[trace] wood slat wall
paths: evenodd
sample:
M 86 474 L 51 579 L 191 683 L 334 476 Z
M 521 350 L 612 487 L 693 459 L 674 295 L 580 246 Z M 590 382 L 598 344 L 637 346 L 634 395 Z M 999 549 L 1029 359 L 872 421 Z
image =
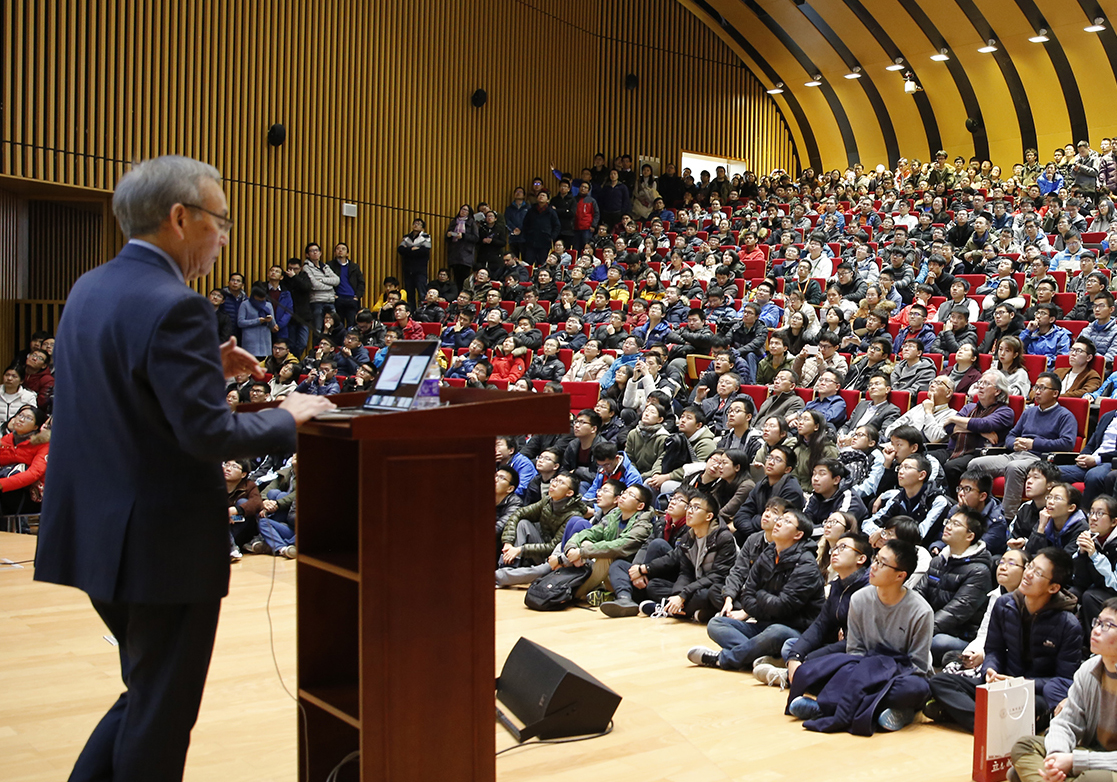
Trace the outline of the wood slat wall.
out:
M 547 172 L 548 163 L 577 170 L 599 149 L 677 161 L 680 149 L 749 160 L 758 170 L 797 169 L 796 153 L 778 108 L 726 45 L 675 0 L 478 0 L 472 3 L 354 3 L 347 0 L 277 0 L 268 4 L 234 0 L 7 0 L 2 7 L 0 174 L 110 191 L 130 161 L 165 153 L 186 154 L 212 162 L 223 172 L 236 231 L 203 290 L 235 270 L 261 278 L 267 265 L 301 253 L 306 241 L 320 241 L 329 257 L 334 242 L 345 241 L 372 282 L 397 269 L 395 246 L 415 215 L 426 217 L 436 238 L 433 268 L 442 263 L 441 230 L 460 203 L 486 200 L 502 209 L 515 185 Z M 69 286 L 86 266 L 78 259 L 55 259 L 62 268 L 40 274 L 50 292 Z M 287 127 L 287 143 L 277 149 L 266 145 L 267 128 L 276 121 Z M 475 110 L 468 100 L 476 88 L 488 90 L 488 105 Z M 99 246 L 119 246 L 120 234 L 104 230 Z M 641 80 L 637 90 L 624 90 L 624 75 L 631 72 Z M 359 204 L 357 218 L 342 217 L 343 201 Z
M 0 190 L 0 362 L 4 367 L 15 357 L 10 346 L 15 345 L 15 299 L 17 295 L 17 276 L 20 214 L 20 203 L 16 195 Z
M 52 300 L 65 299 L 76 277 L 102 263 L 103 225 L 101 210 L 92 211 L 63 204 L 41 201 L 28 201 L 28 298 Z

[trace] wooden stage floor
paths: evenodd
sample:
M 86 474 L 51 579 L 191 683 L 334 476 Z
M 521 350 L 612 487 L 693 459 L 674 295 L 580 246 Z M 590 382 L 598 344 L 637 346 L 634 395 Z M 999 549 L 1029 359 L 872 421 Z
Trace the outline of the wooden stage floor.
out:
M 523 635 L 571 659 L 623 696 L 612 735 L 580 743 L 519 748 L 497 758 L 497 777 L 502 780 L 633 780 L 669 780 L 676 782 L 823 780 L 829 782 L 904 779 L 921 782 L 969 780 L 973 738 L 959 731 L 924 723 L 870 738 L 810 733 L 782 713 L 785 696 L 745 675 L 692 667 L 684 658 L 688 647 L 707 641 L 703 626 L 660 619 L 608 619 L 596 611 L 573 609 L 558 613 L 535 613 L 524 609 L 521 590 L 497 591 L 496 661 L 498 671 L 513 644 Z M 103 638 L 107 631 L 83 594 L 74 590 L 33 583 L 29 564 L 20 568 L 0 567 L 0 758 L 5 782 L 54 782 L 65 778 L 90 731 L 121 690 L 116 649 Z M 275 584 L 271 603 L 277 659 L 288 688 L 294 690 L 294 562 L 249 555 L 233 571 L 230 596 L 224 604 L 213 661 L 186 768 L 186 781 L 203 782 L 225 779 L 293 782 L 296 778 L 296 709 L 279 684 L 270 649 L 266 604 L 275 564 Z M 0 533 L 0 558 L 16 561 L 32 558 L 35 538 Z M 498 750 L 515 744 L 508 734 L 494 722 Z

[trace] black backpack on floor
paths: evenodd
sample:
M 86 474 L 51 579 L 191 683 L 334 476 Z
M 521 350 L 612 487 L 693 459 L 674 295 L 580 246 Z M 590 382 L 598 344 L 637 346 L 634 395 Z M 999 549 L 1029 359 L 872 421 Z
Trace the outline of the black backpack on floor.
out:
M 576 567 L 560 567 L 536 579 L 527 590 L 524 601 L 527 608 L 539 611 L 549 611 L 560 610 L 574 601 L 574 594 L 588 578 L 592 570 L 590 564 Z

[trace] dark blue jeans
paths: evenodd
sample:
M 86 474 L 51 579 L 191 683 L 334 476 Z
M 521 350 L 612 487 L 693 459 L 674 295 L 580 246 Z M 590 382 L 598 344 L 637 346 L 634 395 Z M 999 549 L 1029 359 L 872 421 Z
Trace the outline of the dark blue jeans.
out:
M 707 630 L 709 637 L 722 647 L 718 662 L 719 668 L 731 670 L 749 669 L 758 657 L 765 656 L 778 656 L 787 640 L 799 637 L 800 632 L 782 624 L 761 622 L 746 622 L 724 616 L 717 616 L 710 620 Z

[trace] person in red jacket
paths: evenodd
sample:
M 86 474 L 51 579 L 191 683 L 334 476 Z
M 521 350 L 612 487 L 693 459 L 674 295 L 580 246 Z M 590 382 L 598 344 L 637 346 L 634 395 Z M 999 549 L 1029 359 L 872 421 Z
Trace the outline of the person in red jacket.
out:
M 9 433 L 0 439 L 0 486 L 0 508 L 5 515 L 30 512 L 41 502 L 41 488 L 38 488 L 45 474 L 49 449 L 50 429 L 43 429 L 48 417 L 44 409 L 25 405 L 6 423 Z M 13 473 L 11 468 L 18 465 L 25 469 Z
M 38 407 L 49 410 L 55 379 L 49 368 L 49 358 L 46 352 L 40 348 L 30 351 L 26 359 L 25 370 L 24 387 L 36 393 L 38 397 Z
M 590 194 L 590 182 L 583 181 L 579 186 L 579 192 L 575 199 L 575 212 L 573 224 L 574 230 L 574 248 L 578 253 L 588 243 L 600 222 L 601 215 L 598 203 Z
M 410 317 L 411 308 L 406 302 L 400 302 L 395 308 L 394 312 L 397 324 L 403 333 L 403 339 L 408 340 L 421 340 L 425 339 L 425 333 L 421 324 Z

